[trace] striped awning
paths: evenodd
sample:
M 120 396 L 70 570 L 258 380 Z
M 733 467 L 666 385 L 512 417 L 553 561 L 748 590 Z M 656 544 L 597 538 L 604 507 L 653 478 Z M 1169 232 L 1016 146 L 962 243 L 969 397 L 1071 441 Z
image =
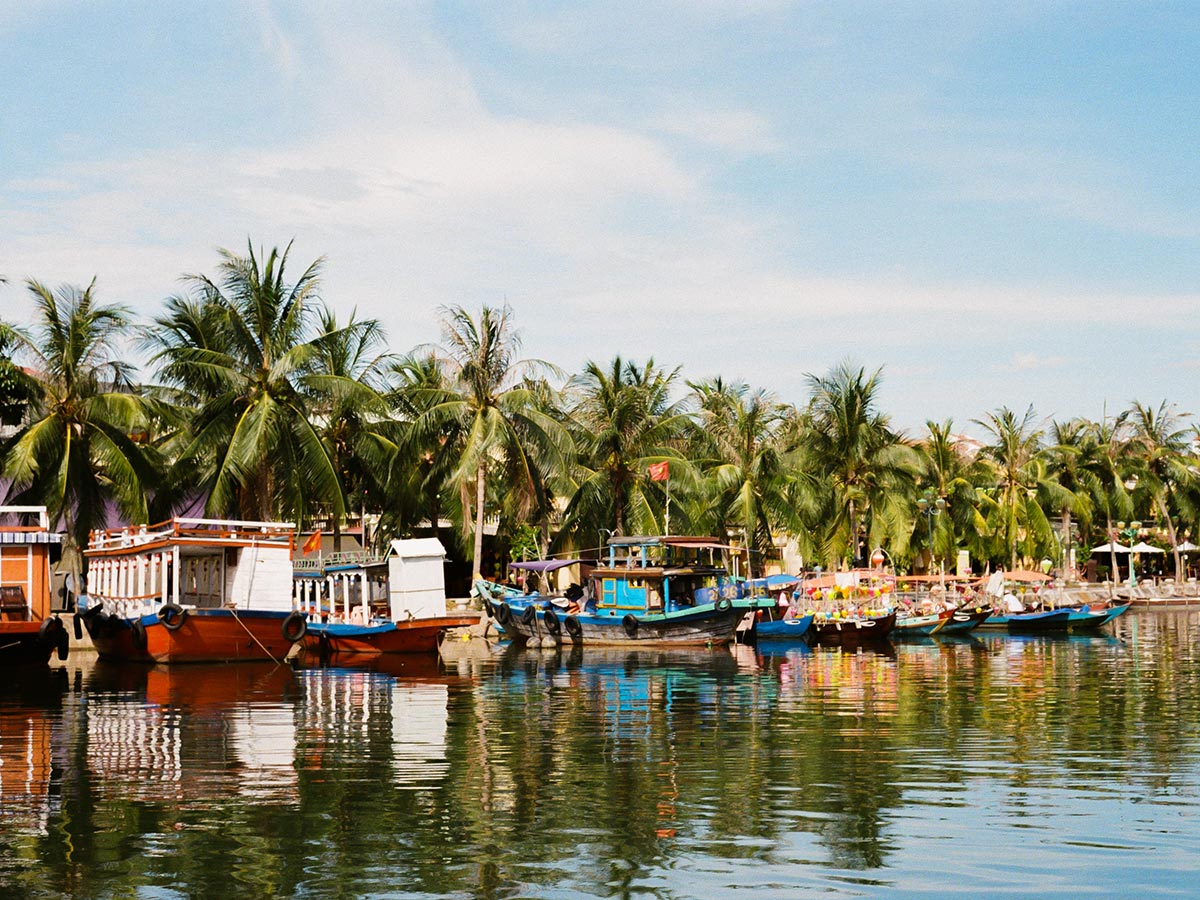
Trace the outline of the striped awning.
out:
M 0 531 L 0 544 L 18 545 L 35 544 L 60 544 L 62 540 L 62 533 L 34 531 L 26 532 L 18 532 Z

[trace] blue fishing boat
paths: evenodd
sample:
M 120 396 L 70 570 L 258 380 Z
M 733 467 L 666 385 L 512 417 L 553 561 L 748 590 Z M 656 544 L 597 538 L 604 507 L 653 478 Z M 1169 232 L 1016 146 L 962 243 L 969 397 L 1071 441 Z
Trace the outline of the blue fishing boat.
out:
M 1071 630 L 1085 630 L 1099 628 L 1126 612 L 1131 607 L 1129 602 L 1111 607 L 1093 608 L 1089 605 L 1070 609 L 1068 624 Z
M 811 613 L 801 615 L 787 615 L 774 619 L 761 618 L 756 621 L 753 630 L 755 638 L 759 641 L 795 641 L 807 637 L 812 627 L 815 616 Z
M 496 620 L 515 641 L 565 642 L 588 645 L 669 644 L 674 645 L 716 645 L 730 642 L 746 613 L 775 605 L 772 598 L 745 598 L 737 582 L 732 579 L 718 554 L 730 549 L 713 538 L 688 536 L 613 537 L 609 542 L 607 557 L 593 570 L 583 595 L 563 608 L 552 602 L 491 600 Z
M 985 628 L 1005 628 L 1011 633 L 1028 633 L 1061 632 L 1068 630 L 1071 610 L 1066 608 L 1020 613 L 1007 613 L 993 612 L 984 623 Z

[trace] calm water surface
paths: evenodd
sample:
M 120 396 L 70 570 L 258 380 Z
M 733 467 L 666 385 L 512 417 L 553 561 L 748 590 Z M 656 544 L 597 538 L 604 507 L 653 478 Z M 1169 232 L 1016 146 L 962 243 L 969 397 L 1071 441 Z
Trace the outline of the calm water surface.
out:
M 704 652 L 515 652 L 456 643 L 449 662 L 406 660 L 376 671 L 259 666 L 119 668 L 85 658 L 9 680 L 0 689 L 0 897 L 303 897 L 548 897 L 1195 897 L 1200 881 L 1200 611 L 1127 615 L 1099 637 L 992 637 L 899 644 L 887 652 L 787 647 Z

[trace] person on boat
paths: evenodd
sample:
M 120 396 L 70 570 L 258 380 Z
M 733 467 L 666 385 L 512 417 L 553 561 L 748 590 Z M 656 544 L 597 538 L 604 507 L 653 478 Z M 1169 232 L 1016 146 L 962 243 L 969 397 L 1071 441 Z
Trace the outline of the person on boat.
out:
M 1025 611 L 1022 603 L 1013 593 L 1009 592 L 1004 595 L 1003 600 L 1007 612 L 1012 613 L 1021 613 Z

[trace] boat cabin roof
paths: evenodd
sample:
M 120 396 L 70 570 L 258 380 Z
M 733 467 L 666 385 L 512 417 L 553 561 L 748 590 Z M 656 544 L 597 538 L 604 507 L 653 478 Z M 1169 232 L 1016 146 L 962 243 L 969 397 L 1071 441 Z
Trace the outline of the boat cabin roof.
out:
M 711 536 L 613 536 L 608 540 L 609 545 L 615 547 L 644 546 L 664 546 L 703 549 L 740 549 L 720 542 L 718 538 Z

